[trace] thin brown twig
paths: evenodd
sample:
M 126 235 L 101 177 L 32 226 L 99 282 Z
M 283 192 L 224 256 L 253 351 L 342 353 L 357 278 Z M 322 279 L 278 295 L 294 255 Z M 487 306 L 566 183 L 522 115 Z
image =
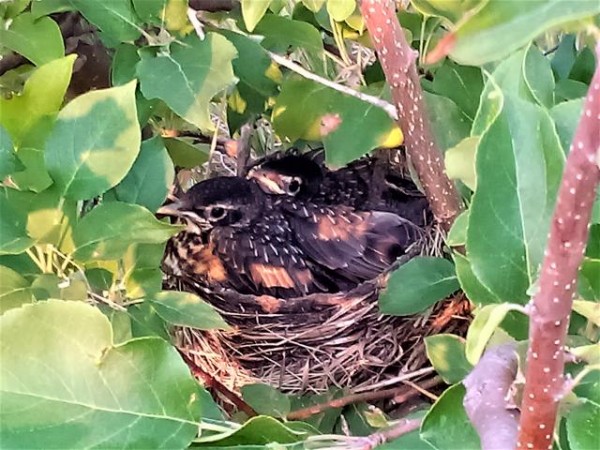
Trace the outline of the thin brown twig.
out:
M 420 386 L 415 385 L 411 386 L 404 386 L 372 392 L 366 392 L 358 394 L 351 394 L 341 398 L 333 399 L 323 403 L 300 409 L 290 412 L 287 416 L 287 420 L 302 420 L 330 409 L 337 408 L 341 408 L 351 404 L 380 400 L 387 398 L 394 397 L 394 399 L 400 398 L 405 401 L 424 392 L 428 389 L 440 383 L 441 380 L 438 376 L 426 381 Z
M 362 0 L 359 5 L 368 31 L 391 90 L 393 102 L 398 112 L 398 124 L 404 133 L 407 152 L 414 166 L 436 218 L 447 232 L 462 209 L 462 202 L 455 185 L 446 175 L 441 152 L 434 138 L 430 121 L 427 115 L 416 65 L 417 53 L 409 45 L 396 15 L 395 0 Z
M 242 399 L 240 397 L 230 390 L 217 379 L 206 372 L 196 364 L 194 360 L 187 355 L 180 349 L 178 349 L 180 354 L 196 378 L 201 379 L 207 388 L 211 388 L 235 405 L 238 410 L 242 411 L 251 418 L 257 415 L 256 411 Z

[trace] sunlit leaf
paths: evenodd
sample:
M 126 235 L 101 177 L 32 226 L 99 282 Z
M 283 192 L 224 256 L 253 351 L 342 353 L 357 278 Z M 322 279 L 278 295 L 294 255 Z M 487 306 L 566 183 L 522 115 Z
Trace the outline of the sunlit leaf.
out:
M 440 334 L 438 335 L 428 336 L 425 340 L 426 350 L 427 356 L 435 369 L 442 377 L 446 383 L 451 384 L 461 381 L 471 370 L 473 366 L 467 361 L 465 354 L 465 340 L 458 336 L 450 334 Z
M 0 97 L 0 109 L 2 113 L 0 117 L 0 123 L 9 133 L 17 149 L 29 144 L 31 131 L 39 127 L 39 122 L 47 118 L 52 118 L 60 109 L 71 78 L 71 72 L 76 55 L 70 55 L 64 58 L 52 61 L 36 69 L 27 81 L 22 94 L 8 99 Z
M 7 310 L 20 307 L 24 304 L 33 302 L 34 298 L 33 293 L 30 287 L 30 283 L 23 277 L 20 274 L 6 266 L 0 265 L 0 314 L 3 314 Z
M 511 311 L 522 311 L 522 306 L 509 303 L 503 303 L 501 304 L 493 304 L 484 306 L 478 310 L 473 321 L 470 326 L 467 335 L 465 352 L 467 360 L 474 365 L 478 362 L 486 347 L 489 340 L 506 316 Z
M 162 273 L 160 269 L 160 264 L 164 254 L 165 244 L 138 244 L 129 247 L 122 259 L 123 270 L 124 272 L 123 279 L 128 297 L 133 298 L 138 298 L 153 295 L 160 291 L 162 286 Z
M 391 118 L 382 110 L 362 101 L 305 79 L 291 78 L 284 82 L 282 89 L 273 110 L 273 125 L 278 134 L 293 142 L 299 139 L 312 140 L 324 140 L 328 161 L 335 165 L 341 165 L 351 161 L 386 142 L 392 133 L 399 133 L 399 130 Z M 325 123 L 328 119 L 334 123 L 334 127 L 326 127 Z M 362 133 L 353 132 L 360 128 Z
M 246 27 L 248 31 L 252 32 L 257 24 L 262 18 L 266 12 L 269 7 L 271 0 L 241 0 L 241 6 L 242 14 Z
M 345 20 L 352 15 L 356 7 L 356 0 L 327 0 L 327 11 L 332 19 L 336 21 L 341 22 Z
M 449 178 L 454 179 L 458 179 L 472 190 L 476 190 L 477 180 L 475 166 L 475 160 L 477 148 L 480 138 L 476 136 L 470 137 L 464 139 L 455 146 L 447 150 L 444 155 L 446 171 Z
M 83 302 L 69 302 L 51 300 L 8 311 L 0 317 L 2 363 L 0 367 L 0 405 L 3 421 L 2 439 L 4 447 L 35 448 L 169 448 L 185 448 L 197 433 L 200 413 L 196 395 L 196 383 L 175 349 L 162 339 L 146 338 L 131 340 L 115 346 L 109 321 L 99 310 Z
M 140 80 L 141 91 L 147 99 L 160 98 L 177 114 L 192 124 L 204 130 L 210 130 L 213 126 L 208 113 L 208 106 L 212 97 L 234 82 L 234 77 L 231 63 L 237 54 L 235 48 L 227 39 L 215 33 L 208 33 L 203 41 L 194 34 L 185 38 L 180 42 L 172 43 L 168 52 L 160 52 L 154 55 L 145 52 L 137 66 L 137 74 Z
M 135 80 L 123 86 L 89 92 L 78 97 L 62 109 L 46 144 L 45 159 L 48 170 L 63 195 L 76 200 L 92 198 L 104 192 L 117 184 L 125 177 L 139 153 L 140 145 L 140 131 L 137 119 L 135 101 Z

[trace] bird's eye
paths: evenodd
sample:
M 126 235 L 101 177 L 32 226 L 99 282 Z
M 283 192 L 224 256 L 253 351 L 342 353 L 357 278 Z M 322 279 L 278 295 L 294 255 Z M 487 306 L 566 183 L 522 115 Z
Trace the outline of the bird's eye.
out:
M 218 220 L 223 219 L 226 215 L 226 211 L 224 208 L 220 207 L 214 207 L 212 208 L 211 208 L 209 213 L 210 219 L 214 220 Z
M 297 194 L 299 191 L 301 186 L 301 182 L 297 179 L 292 179 L 294 180 L 291 180 L 287 187 L 288 193 L 293 194 Z

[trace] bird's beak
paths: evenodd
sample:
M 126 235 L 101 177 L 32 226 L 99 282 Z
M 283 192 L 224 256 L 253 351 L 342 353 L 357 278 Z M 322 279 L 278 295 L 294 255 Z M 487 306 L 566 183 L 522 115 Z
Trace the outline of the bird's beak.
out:
M 271 194 L 284 194 L 286 193 L 283 189 L 280 183 L 278 183 L 278 175 L 270 171 L 256 167 L 251 169 L 248 173 L 247 178 L 256 180 L 256 181 L 264 192 Z
M 182 212 L 183 205 L 181 201 L 175 201 L 175 202 L 164 205 L 157 210 L 157 214 L 165 215 L 170 216 L 181 216 L 183 211 Z

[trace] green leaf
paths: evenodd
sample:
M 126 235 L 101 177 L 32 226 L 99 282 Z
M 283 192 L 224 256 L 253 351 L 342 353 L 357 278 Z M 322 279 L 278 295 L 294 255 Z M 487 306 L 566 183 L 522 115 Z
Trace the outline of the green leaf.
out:
M 583 261 L 580 269 L 578 281 L 578 293 L 585 299 L 600 302 L 600 259 L 594 259 L 585 257 Z
M 465 354 L 465 340 L 458 336 L 450 334 L 440 334 L 426 337 L 425 342 L 427 356 L 435 369 L 447 384 L 452 384 L 462 381 L 467 374 L 471 371 L 473 367 L 467 360 Z
M 111 80 L 113 86 L 126 84 L 136 77 L 136 65 L 141 59 L 138 53 L 138 49 L 135 45 L 124 43 L 116 48 L 112 61 L 111 70 Z
M 449 178 L 454 179 L 458 179 L 464 183 L 471 190 L 476 190 L 477 184 L 476 170 L 475 165 L 477 148 L 481 139 L 477 136 L 465 138 L 455 146 L 447 150 L 444 155 L 446 171 Z
M 73 10 L 73 6 L 71 5 L 70 0 L 40 0 L 36 1 L 31 1 L 31 11 L 33 15 L 36 19 L 45 16 L 49 15 L 53 13 L 61 12 L 65 12 Z
M 173 164 L 160 137 L 155 137 L 142 143 L 140 152 L 131 169 L 122 181 L 115 188 L 115 193 L 118 200 L 143 206 L 152 211 L 156 211 L 165 200 L 175 175 Z
M 600 4 L 595 0 L 583 0 L 576 2 L 566 2 L 559 0 L 529 1 L 525 2 L 498 0 L 489 0 L 481 10 L 462 21 L 454 33 L 455 41 L 450 53 L 451 57 L 459 63 L 467 65 L 481 65 L 487 62 L 499 60 L 519 48 L 525 45 L 546 30 L 557 27 L 567 23 L 591 17 L 600 12 Z
M 165 138 L 164 143 L 175 166 L 188 169 L 202 165 L 207 161 L 210 153 L 210 144 L 193 144 L 191 139 L 181 138 Z
M 161 338 L 169 343 L 171 338 L 165 322 L 157 313 L 150 303 L 151 302 L 144 301 L 143 303 L 131 305 L 128 309 L 128 313 L 131 318 L 131 329 L 133 337 L 147 337 L 149 336 Z
M 549 225 L 564 164 L 564 156 L 551 119 L 544 109 L 508 93 L 504 94 L 491 77 L 482 96 L 486 104 L 480 110 L 473 126 L 475 135 L 485 125 L 477 151 L 476 164 L 478 186 L 472 200 L 467 237 L 467 249 L 472 269 L 478 279 L 496 295 L 504 300 L 523 302 L 528 300 L 527 290 L 536 278 L 543 256 Z M 489 110 L 494 110 L 493 116 L 489 116 Z
M 133 6 L 138 17 L 143 21 L 147 23 L 153 23 L 151 24 L 161 25 L 162 21 L 160 20 L 161 14 L 168 2 L 168 0 L 132 0 Z
M 7 29 L 0 29 L 0 40 L 3 46 L 20 54 L 38 66 L 42 65 L 51 61 L 63 57 L 65 51 L 63 41 L 60 29 L 54 20 L 48 17 L 43 17 L 36 20 L 33 14 L 29 13 L 23 13 L 18 16 L 12 21 Z
M 463 399 L 465 395 L 465 387 L 461 384 L 457 384 L 447 389 L 438 399 L 430 409 L 423 422 L 421 429 L 421 437 L 433 446 L 436 450 L 478 450 L 481 448 L 479 438 L 470 421 L 463 407 Z
M 290 422 L 283 424 L 275 418 L 264 416 L 258 416 L 252 418 L 245 422 L 241 428 L 234 429 L 227 434 L 220 434 L 218 439 L 212 436 L 201 437 L 195 440 L 199 443 L 209 442 L 215 447 L 227 447 L 246 448 L 252 446 L 258 446 L 275 445 L 291 444 L 305 440 L 308 434 L 305 427 L 297 427 L 301 429 L 296 430 L 294 425 L 299 423 Z
M 446 244 L 452 247 L 460 246 L 464 246 L 466 242 L 466 236 L 468 224 L 469 216 L 469 210 L 465 210 L 456 218 L 446 238 Z
M 137 73 L 143 95 L 149 99 L 158 98 L 162 100 L 177 114 L 192 124 L 204 130 L 211 130 L 213 126 L 208 113 L 208 106 L 212 97 L 234 82 L 234 77 L 231 62 L 236 56 L 235 48 L 226 38 L 214 33 L 207 33 L 206 38 L 202 41 L 194 34 L 185 38 L 180 42 L 172 43 L 169 51 L 151 55 L 145 52 L 137 66 Z
M 321 9 L 324 4 L 326 0 L 301 0 L 304 5 L 311 11 L 316 13 L 317 12 Z
M 501 304 L 493 304 L 484 306 L 476 312 L 475 318 L 469 327 L 467 334 L 465 352 L 467 360 L 473 365 L 477 364 L 487 345 L 491 337 L 510 311 L 522 311 L 522 306 L 509 303 L 503 303 Z
M 593 50 L 588 47 L 583 47 L 579 54 L 577 55 L 572 68 L 569 74 L 569 78 L 588 85 L 590 84 L 595 71 L 596 61 Z
M 0 315 L 10 309 L 17 308 L 23 305 L 34 301 L 34 297 L 28 281 L 18 273 L 6 266 L 0 265 Z
M 579 119 L 583 110 L 583 99 L 579 99 L 561 103 L 555 106 L 550 110 L 550 114 L 554 122 L 558 136 L 559 136 L 562 148 L 565 154 L 568 153 L 573 137 L 576 128 L 579 122 Z
M 7 254 L 16 254 L 21 253 L 26 250 L 35 243 L 27 234 L 27 219 L 26 212 L 13 202 L 10 195 L 13 190 L 8 188 L 2 188 L 0 191 L 0 255 Z
M 557 104 L 566 101 L 575 100 L 580 99 L 586 95 L 588 89 L 588 85 L 575 80 L 568 79 L 560 80 L 556 83 L 555 93 L 554 93 Z
M 61 192 L 63 196 L 78 200 L 91 198 L 100 194 L 115 186 L 125 177 L 138 155 L 140 146 L 140 131 L 137 119 L 135 101 L 135 80 L 123 86 L 89 92 L 78 97 L 71 102 L 59 113 L 55 126 L 46 142 L 45 159 L 48 170 Z
M 308 53 L 308 59 L 312 70 L 318 73 L 323 73 L 323 43 L 319 31 L 312 25 L 308 23 L 272 14 L 269 14 L 264 16 L 255 29 L 254 34 L 264 36 L 261 45 L 268 50 L 280 53 L 286 53 L 290 48 L 295 49 L 301 48 Z
M 158 314 L 166 321 L 174 325 L 190 327 L 203 330 L 225 329 L 229 329 L 229 326 L 209 303 L 205 302 L 197 296 L 191 293 L 174 291 L 164 291 L 152 296 L 150 300 L 152 305 Z
M 435 93 L 446 97 L 453 101 L 470 120 L 472 121 L 476 115 L 480 100 L 480 96 L 484 85 L 481 69 L 475 67 L 463 66 L 457 64 L 448 59 L 446 59 L 441 67 L 435 73 L 432 86 Z
M 13 18 L 18 15 L 28 7 L 31 0 L 12 0 L 9 2 L 4 2 L 0 6 L 0 13 L 4 19 L 8 19 Z
M 250 32 L 252 32 L 257 24 L 262 18 L 265 14 L 272 0 L 241 0 L 241 4 L 242 16 L 247 29 Z
M 82 273 L 76 273 L 66 279 L 62 279 L 55 274 L 51 273 L 45 273 L 37 276 L 30 287 L 35 291 L 37 300 L 45 300 L 49 298 L 64 300 L 87 300 L 88 296 L 87 285 L 85 278 Z
M 468 119 L 453 101 L 446 97 L 429 93 L 425 90 L 424 97 L 428 116 L 431 121 L 436 140 L 442 151 L 452 148 L 469 135 L 471 125 Z
M 594 301 L 574 300 L 573 305 L 573 310 L 587 319 L 597 327 L 600 327 L 600 302 Z
M 53 184 L 53 180 L 51 179 L 45 166 L 43 149 L 24 147 L 19 149 L 17 156 L 25 170 L 14 173 L 11 178 L 17 188 L 39 193 L 47 189 Z
M 134 42 L 141 34 L 141 29 L 139 26 L 139 20 L 135 13 L 132 5 L 129 0 L 113 0 L 100 2 L 84 0 L 70 0 L 71 4 L 91 23 L 95 25 L 107 35 L 110 40 L 124 42 Z
M 108 202 L 95 208 L 80 221 L 75 228 L 73 236 L 76 247 L 75 257 L 83 261 L 116 259 L 123 255 L 129 246 L 136 243 L 158 244 L 164 242 L 181 230 L 181 227 L 158 221 L 148 210 L 140 206 L 117 202 Z
M 67 302 L 51 300 L 9 311 L 0 317 L 2 364 L 0 368 L 0 408 L 3 419 L 3 446 L 11 448 L 185 448 L 198 432 L 199 405 L 196 399 L 196 382 L 174 348 L 163 340 L 154 338 L 135 339 L 115 346 L 109 321 L 99 310 L 82 302 Z M 44 376 L 39 375 L 44 367 Z
M 283 418 L 287 416 L 291 409 L 291 403 L 289 397 L 276 389 L 266 384 L 249 384 L 242 387 L 241 392 L 244 400 L 259 414 Z
M 0 124 L 0 180 L 3 180 L 7 176 L 24 168 L 24 166 L 16 156 L 13 150 L 12 140 L 4 128 Z
M 293 142 L 299 139 L 312 141 L 323 140 L 326 148 L 328 162 L 334 165 L 342 165 L 363 155 L 375 147 L 382 146 L 387 141 L 401 135 L 400 130 L 384 111 L 353 97 L 348 96 L 309 80 L 298 78 L 290 78 L 284 82 L 281 93 L 277 98 L 273 111 L 273 125 L 277 133 Z M 328 119 L 337 123 L 337 127 L 324 135 L 321 132 L 321 122 Z M 355 133 L 355 129 L 362 129 L 361 133 Z
M 472 14 L 486 4 L 488 0 L 412 0 L 411 2 L 415 9 L 426 16 L 435 16 L 445 18 L 452 22 L 457 22 L 464 17 Z
M 530 45 L 527 49 L 523 63 L 523 77 L 533 96 L 538 104 L 547 108 L 551 108 L 554 104 L 554 95 L 555 83 L 550 62 L 537 47 Z
M 357 5 L 355 0 L 327 0 L 327 11 L 332 19 L 338 22 L 342 22 L 352 15 Z
M 71 79 L 71 72 L 76 56 L 70 55 L 64 58 L 52 61 L 36 69 L 26 82 L 22 94 L 8 99 L 0 97 L 0 109 L 2 113 L 0 117 L 0 122 L 9 133 L 13 140 L 14 145 L 18 149 L 28 144 L 27 140 L 32 131 L 39 126 L 40 121 L 52 118 L 59 110 Z
M 462 289 L 470 300 L 477 305 L 482 305 L 501 302 L 502 300 L 481 282 L 473 272 L 471 264 L 467 258 L 458 253 L 454 253 L 453 258 L 455 263 L 456 273 Z
M 399 315 L 406 315 L 418 313 L 426 309 L 436 302 L 444 298 L 459 288 L 453 264 L 449 261 L 441 258 L 429 257 L 415 257 L 392 273 L 386 289 L 379 298 L 379 306 L 382 314 Z
M 600 421 L 600 407 L 596 404 L 592 402 L 586 402 L 572 409 L 566 419 L 567 434 L 570 447 L 571 450 L 587 450 L 597 448 L 598 443 L 597 426 Z
M 552 57 L 551 62 L 552 69 L 555 75 L 557 80 L 562 80 L 567 78 L 571 70 L 577 56 L 576 41 L 576 35 L 566 35 L 562 37 L 558 46 Z
M 123 269 L 124 273 L 123 278 L 127 294 L 129 298 L 138 298 L 155 294 L 161 290 L 162 286 L 162 273 L 160 269 L 160 265 L 164 254 L 165 244 L 139 244 L 130 246 L 123 258 Z

